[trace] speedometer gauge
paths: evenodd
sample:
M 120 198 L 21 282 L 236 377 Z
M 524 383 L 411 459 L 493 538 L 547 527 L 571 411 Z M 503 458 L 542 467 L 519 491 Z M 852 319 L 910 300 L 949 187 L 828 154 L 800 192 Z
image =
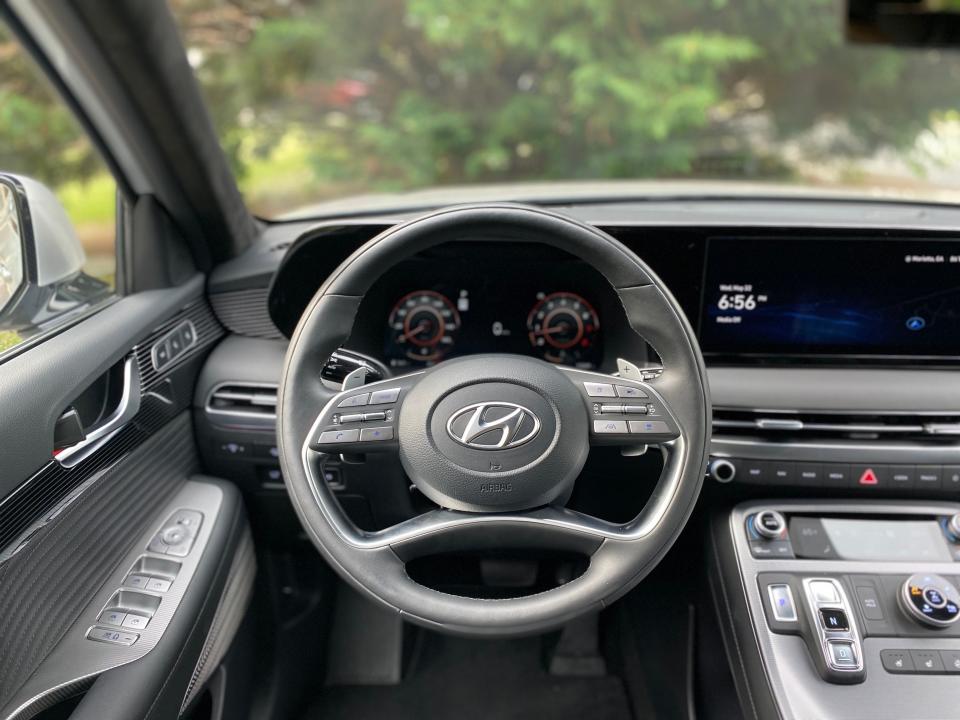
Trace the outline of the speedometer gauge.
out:
M 412 360 L 429 363 L 438 361 L 453 348 L 460 325 L 460 318 L 455 306 L 447 297 L 437 292 L 428 290 L 421 290 L 407 294 L 396 303 L 390 314 L 388 322 L 391 341 L 398 353 Z
M 585 357 L 591 355 L 596 343 L 600 325 L 597 313 L 585 299 L 573 293 L 565 292 L 557 292 L 541 297 L 531 310 L 527 319 L 528 334 L 531 345 L 540 352 L 546 360 L 556 363 L 577 364 Z

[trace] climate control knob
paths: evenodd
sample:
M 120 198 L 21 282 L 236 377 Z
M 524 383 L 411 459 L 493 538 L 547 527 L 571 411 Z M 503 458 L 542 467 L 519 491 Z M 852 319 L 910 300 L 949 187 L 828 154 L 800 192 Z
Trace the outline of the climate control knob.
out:
M 727 483 L 732 481 L 736 475 L 736 466 L 727 459 L 718 458 L 711 461 L 708 468 L 710 477 L 721 483 Z
M 765 509 L 757 512 L 752 519 L 752 527 L 755 532 L 762 537 L 768 539 L 775 539 L 780 538 L 786 529 L 786 521 L 784 517 L 780 512 L 773 510 Z
M 947 530 L 952 535 L 955 542 L 960 541 L 960 512 L 952 516 L 947 522 Z
M 927 626 L 938 628 L 953 625 L 960 617 L 960 593 L 951 582 L 939 575 L 919 573 L 911 576 L 903 584 L 899 597 L 900 605 L 908 616 Z

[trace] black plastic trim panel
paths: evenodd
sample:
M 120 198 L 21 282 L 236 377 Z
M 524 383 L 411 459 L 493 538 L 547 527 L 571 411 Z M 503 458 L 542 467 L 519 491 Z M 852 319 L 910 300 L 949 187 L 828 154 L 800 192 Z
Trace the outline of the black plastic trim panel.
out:
M 224 334 L 205 301 L 197 301 L 164 323 L 134 348 L 141 377 L 142 398 L 140 411 L 132 421 L 95 453 L 71 468 L 64 468 L 53 459 L 0 502 L 0 560 L 16 549 L 9 547 L 14 542 L 18 545 L 28 541 L 27 531 L 86 481 L 115 464 L 178 414 L 190 407 L 192 396 L 192 382 L 166 382 L 177 376 L 178 370 L 205 356 L 210 347 Z M 163 336 L 186 318 L 192 321 L 197 333 L 197 343 L 177 361 L 158 373 L 154 368 L 151 359 L 152 341 Z

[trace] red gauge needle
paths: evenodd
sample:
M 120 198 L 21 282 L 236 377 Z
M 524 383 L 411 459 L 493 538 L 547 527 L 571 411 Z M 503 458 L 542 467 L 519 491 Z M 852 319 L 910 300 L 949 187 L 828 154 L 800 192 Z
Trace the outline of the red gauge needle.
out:
M 429 329 L 430 325 L 429 320 L 423 320 L 418 325 L 402 334 L 398 337 L 398 341 L 402 342 L 407 340 L 411 337 L 421 332 L 421 331 Z

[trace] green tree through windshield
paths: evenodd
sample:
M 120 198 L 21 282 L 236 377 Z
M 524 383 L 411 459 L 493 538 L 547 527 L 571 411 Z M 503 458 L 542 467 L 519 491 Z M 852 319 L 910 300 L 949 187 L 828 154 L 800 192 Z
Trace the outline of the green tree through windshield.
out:
M 525 181 L 686 178 L 783 182 L 877 190 L 956 201 L 960 196 L 960 178 L 953 175 L 960 137 L 956 98 L 960 92 L 960 56 L 955 53 L 854 46 L 844 40 L 844 4 L 836 0 L 687 0 L 667 3 L 630 0 L 504 0 L 469 2 L 458 0 L 285 0 L 173 0 L 172 5 L 221 141 L 253 210 L 270 217 L 329 198 L 434 186 Z M 87 169 L 81 158 L 71 158 L 66 177 L 83 177 Z M 47 173 L 53 159 L 37 154 L 37 173 Z M 34 142 L 4 127 L 1 131 L 15 142 Z M 51 133 L 60 132 L 53 116 L 45 119 Z M 9 75 L 0 84 L 9 92 Z

